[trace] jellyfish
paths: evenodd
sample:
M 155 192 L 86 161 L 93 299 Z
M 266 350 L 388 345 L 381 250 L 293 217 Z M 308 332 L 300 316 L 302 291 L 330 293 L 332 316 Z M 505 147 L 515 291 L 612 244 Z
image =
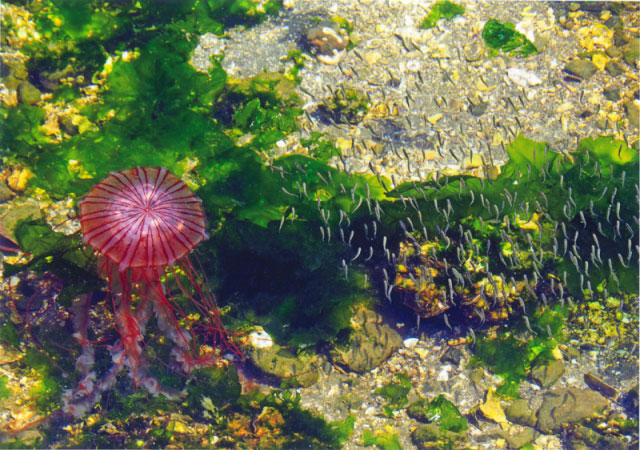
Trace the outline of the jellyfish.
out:
M 122 367 L 126 368 L 135 385 L 141 385 L 154 395 L 161 393 L 170 398 L 178 394 L 159 384 L 150 373 L 144 350 L 145 327 L 151 316 L 155 316 L 158 328 L 174 345 L 172 352 L 173 358 L 184 372 L 188 373 L 194 368 L 213 365 L 219 360 L 220 350 L 228 350 L 240 354 L 223 327 L 214 296 L 206 287 L 205 279 L 194 268 L 188 256 L 199 243 L 208 238 L 205 218 L 201 201 L 184 182 L 164 168 L 138 168 L 112 173 L 104 180 L 95 186 L 79 204 L 81 229 L 84 242 L 94 248 L 98 255 L 99 273 L 107 279 L 115 324 L 120 337 L 119 342 L 110 348 L 114 365 L 111 371 L 99 381 L 90 369 L 93 364 L 93 349 L 88 343 L 86 328 L 89 297 L 81 298 L 76 317 L 76 338 L 82 345 L 82 353 L 76 365 L 81 370 L 82 378 L 78 388 L 65 394 L 64 403 L 71 415 L 80 416 L 96 401 L 99 393 L 109 388 Z M 171 293 L 180 294 L 198 308 L 198 319 L 184 313 Z M 203 352 L 196 342 L 195 334 L 206 337 L 209 351 Z

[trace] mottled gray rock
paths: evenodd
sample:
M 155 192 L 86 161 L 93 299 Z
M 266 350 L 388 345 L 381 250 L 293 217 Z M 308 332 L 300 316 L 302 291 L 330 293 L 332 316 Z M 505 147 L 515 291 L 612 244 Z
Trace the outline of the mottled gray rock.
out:
M 617 47 L 613 45 L 609 47 L 608 47 L 605 51 L 608 56 L 612 58 L 617 58 L 622 56 L 622 51 Z
M 335 346 L 330 352 L 330 357 L 333 363 L 344 366 L 355 372 L 363 373 L 371 370 L 388 358 L 390 354 L 402 345 L 402 339 L 398 333 L 390 327 L 382 322 L 381 316 L 370 310 L 360 308 L 355 314 L 351 321 L 353 330 L 347 343 Z
M 420 449 L 429 449 L 433 450 L 437 449 L 454 448 L 455 445 L 464 442 L 467 438 L 467 431 L 458 433 L 441 429 L 439 424 L 431 423 L 433 424 L 421 425 L 416 428 L 411 435 L 414 444 Z
M 639 59 L 640 55 L 640 39 L 634 38 L 629 41 L 623 50 L 623 57 L 626 62 L 630 65 L 635 66 Z
M 569 73 L 573 75 L 577 76 L 583 79 L 588 79 L 592 77 L 597 71 L 597 67 L 590 60 L 582 59 L 574 59 L 565 65 L 564 70 Z
M 285 381 L 295 379 L 300 386 L 305 387 L 309 386 L 317 382 L 319 374 L 319 368 L 321 364 L 321 358 L 316 355 L 296 355 L 274 344 L 270 347 L 250 347 L 246 354 L 247 358 L 257 367 L 265 373 Z
M 603 90 L 603 94 L 606 99 L 615 102 L 619 100 L 620 98 L 620 91 L 618 88 L 614 87 L 608 87 Z
M 530 378 L 540 386 L 545 389 L 551 387 L 564 373 L 565 369 L 562 361 L 556 360 L 551 360 L 534 366 L 531 371 Z
M 612 76 L 616 76 L 620 75 L 623 71 L 622 67 L 616 62 L 614 61 L 608 61 L 605 66 L 605 70 Z
M 509 421 L 518 424 L 525 426 L 533 427 L 537 424 L 537 419 L 534 411 L 530 407 L 526 399 L 520 399 L 515 401 L 505 409 L 505 415 Z
M 626 102 L 625 101 L 624 106 L 627 117 L 632 127 L 638 127 L 640 118 L 640 112 L 638 107 L 634 101 L 630 100 Z
M 507 441 L 510 448 L 519 449 L 526 445 L 534 440 L 535 436 L 535 430 L 530 427 L 526 427 L 518 432 L 511 434 L 504 432 L 503 436 Z
M 609 406 L 609 401 L 599 393 L 594 391 L 571 388 L 552 390 L 543 396 L 543 402 L 537 414 L 538 421 L 537 426 L 540 431 L 548 434 L 561 429 L 562 425 L 567 424 L 579 423 L 585 419 L 601 413 Z

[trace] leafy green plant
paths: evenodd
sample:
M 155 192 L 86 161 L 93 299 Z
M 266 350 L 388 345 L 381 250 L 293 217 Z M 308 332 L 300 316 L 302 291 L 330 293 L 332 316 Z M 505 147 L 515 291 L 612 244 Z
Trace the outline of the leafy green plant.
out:
M 0 377 L 0 400 L 4 399 L 9 397 L 10 393 L 7 386 L 8 382 L 8 376 L 4 375 L 4 376 Z
M 406 405 L 408 401 L 408 395 L 411 389 L 411 381 L 406 374 L 400 373 L 395 375 L 391 381 L 383 387 L 376 389 L 375 393 L 382 396 L 387 400 L 387 404 L 384 407 L 384 414 L 388 417 L 394 417 L 394 412 L 400 409 Z
M 442 18 L 447 19 L 451 19 L 457 16 L 464 14 L 465 8 L 460 5 L 447 0 L 435 2 L 432 7 L 429 13 L 422 22 L 420 28 L 427 29 L 435 27 L 436 23 Z
M 568 311 L 558 306 L 554 309 L 539 310 L 531 316 L 530 325 L 535 334 L 527 337 L 525 333 L 526 325 L 522 319 L 514 320 L 507 326 L 503 327 L 495 336 L 486 336 L 477 340 L 471 363 L 473 365 L 485 365 L 495 373 L 503 378 L 503 384 L 498 388 L 497 393 L 511 398 L 519 398 L 518 389 L 520 382 L 524 380 L 528 374 L 534 361 L 553 360 L 552 350 L 564 339 L 562 327 Z
M 364 430 L 362 440 L 362 445 L 366 447 L 374 445 L 383 450 L 402 450 L 402 447 L 399 441 L 397 433 L 390 433 L 374 434 L 369 430 Z
M 490 48 L 495 56 L 499 50 L 514 55 L 518 55 L 522 57 L 526 57 L 537 53 L 538 51 L 534 44 L 530 41 L 521 33 L 515 30 L 515 26 L 511 23 L 507 22 L 501 23 L 495 19 L 491 19 L 484 25 L 482 36 L 484 41 Z
M 426 408 L 425 412 L 428 421 L 438 423 L 441 429 L 454 432 L 459 432 L 466 431 L 468 427 L 466 419 L 461 414 L 455 405 L 449 401 L 441 394 L 431 401 Z

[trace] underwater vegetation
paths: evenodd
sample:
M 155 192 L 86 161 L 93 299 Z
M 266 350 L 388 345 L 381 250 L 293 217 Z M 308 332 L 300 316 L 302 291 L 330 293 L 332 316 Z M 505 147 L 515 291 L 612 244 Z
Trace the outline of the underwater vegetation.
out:
M 462 6 L 447 0 L 435 2 L 430 11 L 421 24 L 421 27 L 426 29 L 435 27 L 436 23 L 442 18 L 451 19 L 457 16 L 464 14 L 465 8 Z
M 222 32 L 228 23 L 254 23 L 278 5 L 270 1 L 262 12 L 251 2 L 184 2 L 178 9 L 152 8 L 144 3 L 62 2 L 29 2 L 40 35 L 56 44 L 51 48 L 35 39 L 27 49 L 29 79 L 51 98 L 48 109 L 42 104 L 3 105 L 0 147 L 7 162 L 28 167 L 34 175 L 29 185 L 56 199 L 73 198 L 81 221 L 101 179 L 139 167 L 163 167 L 183 180 L 180 189 L 192 189 L 202 201 L 198 235 L 187 247 L 177 236 L 166 242 L 175 256 L 139 272 L 118 258 L 101 264 L 79 234 L 65 235 L 43 220 L 22 222 L 11 232 L 27 258 L 3 268 L 4 275 L 19 280 L 10 292 L 16 315 L 0 332 L 2 341 L 25 353 L 20 364 L 38 370 L 43 379 L 38 392 L 41 411 L 64 424 L 65 392 L 85 392 L 82 414 L 100 414 L 75 436 L 73 445 L 105 445 L 88 434 L 109 423 L 132 434 L 120 437 L 119 446 L 133 446 L 146 427 L 152 428 L 153 445 L 166 446 L 187 419 L 153 423 L 142 416 L 177 409 L 208 423 L 197 444 L 217 433 L 225 445 L 295 446 L 310 445 L 338 447 L 351 435 L 354 417 L 330 424 L 300 406 L 300 397 L 287 390 L 265 393 L 243 388 L 233 358 L 222 358 L 216 347 L 228 339 L 225 331 L 241 337 L 260 325 L 288 352 L 314 351 L 349 332 L 354 308 L 380 302 L 456 328 L 474 347 L 476 362 L 488 365 L 505 380 L 499 394 L 513 396 L 535 360 L 547 357 L 562 338 L 562 322 L 573 305 L 619 299 L 638 294 L 638 145 L 605 136 L 581 139 L 575 149 L 555 149 L 520 135 L 506 147 L 510 160 L 499 169 L 486 161 L 486 178 L 469 175 L 433 176 L 394 187 L 380 175 L 346 173 L 327 164 L 340 151 L 324 136 L 314 135 L 304 143 L 312 156 L 288 155 L 273 159 L 264 157 L 276 142 L 296 130 L 301 108 L 295 92 L 296 73 L 262 73 L 246 80 L 228 77 L 217 58 L 208 73 L 196 72 L 188 61 L 195 44 L 185 33 Z M 465 432 L 468 423 L 452 404 L 440 396 L 421 409 L 439 432 Z M 507 25 L 492 22 L 483 34 L 492 48 L 526 56 L 535 50 Z M 328 108 L 341 121 L 356 122 L 368 109 L 365 96 L 345 88 L 336 90 Z M 399 375 L 392 385 L 380 389 L 388 416 L 406 405 L 411 382 Z M 208 331 L 218 340 L 189 350 L 195 356 L 216 357 L 186 368 L 172 363 Z M 363 444 L 397 449 L 397 435 L 365 435 Z M 120 361 L 132 371 L 128 377 L 111 371 L 115 355 L 128 337 L 131 343 Z M 135 388 L 143 378 L 157 380 L 164 396 Z M 183 257 L 197 244 L 192 257 L 198 272 Z M 109 380 L 103 387 L 92 385 L 96 379 Z M 446 446 L 458 439 L 444 433 Z
M 538 50 L 532 42 L 525 36 L 516 30 L 514 25 L 508 22 L 502 23 L 494 19 L 490 19 L 485 25 L 483 30 L 482 37 L 485 42 L 490 48 L 493 55 L 497 54 L 499 50 L 512 55 L 517 55 L 521 57 L 526 57 L 537 53 Z

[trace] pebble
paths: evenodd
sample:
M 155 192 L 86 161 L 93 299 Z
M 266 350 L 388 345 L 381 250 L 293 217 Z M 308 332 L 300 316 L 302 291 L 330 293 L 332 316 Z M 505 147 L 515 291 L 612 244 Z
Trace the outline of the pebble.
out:
M 542 83 L 542 81 L 535 73 L 516 67 L 512 67 L 507 69 L 507 74 L 510 80 L 519 85 L 525 87 L 538 85 Z
M 403 342 L 404 347 L 409 348 L 414 348 L 419 341 L 419 339 L 415 338 L 406 338 Z
M 592 61 L 584 59 L 574 59 L 565 65 L 564 70 L 569 73 L 577 76 L 581 78 L 586 80 L 592 77 L 596 72 L 597 68 Z

